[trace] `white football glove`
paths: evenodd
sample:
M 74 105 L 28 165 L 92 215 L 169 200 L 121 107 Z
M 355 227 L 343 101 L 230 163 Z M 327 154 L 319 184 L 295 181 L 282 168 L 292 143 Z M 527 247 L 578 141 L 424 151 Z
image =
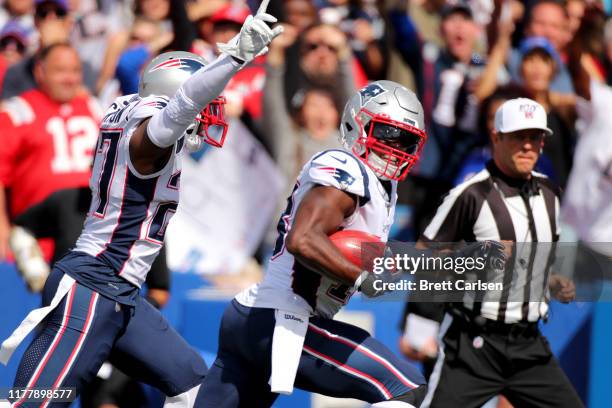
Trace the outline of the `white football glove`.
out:
M 273 23 L 278 22 L 276 18 L 266 12 L 269 0 L 263 0 L 255 16 L 249 15 L 245 21 L 239 33 L 227 43 L 224 44 L 220 43 L 216 44 L 220 51 L 242 61 L 246 64 L 255 58 L 268 52 L 268 46 L 272 40 L 283 32 L 283 26 L 278 26 L 272 29 L 265 22 Z
M 30 291 L 36 293 L 41 292 L 48 276 L 50 272 L 50 268 L 44 259 L 36 238 L 27 230 L 16 225 L 12 230 L 8 241 L 15 258 L 15 263 L 19 272 L 23 277 Z

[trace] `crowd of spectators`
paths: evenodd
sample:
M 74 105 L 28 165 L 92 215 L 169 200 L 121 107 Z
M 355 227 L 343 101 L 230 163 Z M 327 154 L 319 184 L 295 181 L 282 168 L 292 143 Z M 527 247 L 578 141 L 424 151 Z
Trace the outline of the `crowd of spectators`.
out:
M 374 79 L 392 79 L 414 88 L 424 105 L 429 138 L 418 167 L 400 192 L 400 203 L 414 206 L 414 238 L 418 234 L 442 195 L 490 158 L 487 127 L 496 106 L 507 96 L 519 95 L 533 98 L 545 107 L 553 136 L 547 139 L 538 169 L 564 187 L 572 169 L 574 149 L 578 139 L 575 78 L 578 71 L 601 83 L 612 83 L 612 20 L 608 20 L 604 2 L 591 0 L 473 0 L 469 1 L 419 0 L 272 0 L 271 10 L 285 27 L 285 33 L 272 44 L 269 54 L 259 58 L 237 74 L 225 90 L 228 116 L 241 120 L 269 152 L 287 183 L 282 195 L 290 191 L 293 180 L 307 159 L 318 150 L 336 147 L 340 110 L 350 93 Z M 77 52 L 78 76 L 67 74 L 57 80 L 60 88 L 73 89 L 95 110 L 108 106 L 115 96 L 136 92 L 140 70 L 155 54 L 170 50 L 192 51 L 211 61 L 219 52 L 215 44 L 231 39 L 258 2 L 217 0 L 4 0 L 0 9 L 0 78 L 2 105 L 0 116 L 0 147 L 15 144 L 15 127 L 20 126 L 11 112 L 34 88 L 45 94 L 43 59 L 55 44 Z M 55 149 L 53 160 L 88 160 L 93 146 L 85 147 L 82 133 L 68 125 L 70 117 L 77 114 L 64 108 L 66 101 L 56 100 L 64 127 L 39 121 L 38 130 Z M 7 229 L 19 209 L 10 208 L 20 188 L 7 177 L 0 181 L 7 194 L 0 204 L 0 254 L 6 253 Z M 3 149 L 1 158 L 6 174 L 14 174 L 26 152 Z M 34 115 L 48 115 L 33 102 Z M 30 195 L 29 200 L 40 200 L 39 194 Z M 278 207 L 282 206 L 283 197 L 278 197 Z
M 228 116 L 241 120 L 268 151 L 286 180 L 285 195 L 304 162 L 317 150 L 336 147 L 340 110 L 350 93 L 374 79 L 392 79 L 414 88 L 423 103 L 429 137 L 419 165 L 400 193 L 400 203 L 415 207 L 415 237 L 426 222 L 430 211 L 446 191 L 490 157 L 487 127 L 495 108 L 508 94 L 532 97 L 546 108 L 553 135 L 547 139 L 538 169 L 564 187 L 571 173 L 574 148 L 580 136 L 576 126 L 578 115 L 575 77 L 581 72 L 593 81 L 612 83 L 612 20 L 608 20 L 605 2 L 590 0 L 473 0 L 469 1 L 419 0 L 273 0 L 270 9 L 285 27 L 285 33 L 273 43 L 268 55 L 257 59 L 237 75 L 225 89 Z M 44 67 L 50 49 L 59 44 L 77 58 L 62 59 L 59 69 L 79 71 L 56 74 L 58 86 L 86 99 L 93 112 L 108 105 L 115 96 L 136 92 L 140 70 L 155 54 L 170 50 L 192 51 L 211 61 L 219 52 L 216 45 L 233 37 L 258 1 L 194 0 L 4 0 L 0 9 L 0 79 L 2 102 L 0 117 L 0 145 L 3 174 L 13 174 L 36 145 L 24 143 L 18 152 L 6 147 L 14 145 L 19 121 L 13 113 L 34 89 L 44 94 L 51 74 Z M 52 97 L 62 121 L 40 122 L 30 138 L 44 135 L 54 148 L 53 165 L 65 160 L 76 162 L 90 158 L 92 146 L 84 146 L 83 133 L 69 124 L 76 112 L 66 108 L 67 101 Z M 0 254 L 4 255 L 10 222 L 21 209 L 10 208 L 19 199 L 19 183 L 7 176 L 0 180 L 7 193 L 0 204 Z M 34 102 L 30 103 L 34 116 L 48 114 Z M 37 193 L 28 197 L 32 202 L 43 198 Z

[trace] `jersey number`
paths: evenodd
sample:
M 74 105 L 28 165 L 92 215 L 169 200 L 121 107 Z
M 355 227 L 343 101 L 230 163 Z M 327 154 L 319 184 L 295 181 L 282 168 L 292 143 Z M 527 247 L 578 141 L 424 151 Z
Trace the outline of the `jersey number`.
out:
M 68 118 L 65 122 L 61 117 L 53 117 L 48 120 L 46 124 L 46 131 L 53 137 L 54 155 L 51 165 L 52 173 L 84 172 L 89 170 L 91 163 L 92 155 L 91 150 L 95 143 L 97 133 L 98 129 L 93 119 L 87 116 L 76 116 Z
M 158 204 L 153 216 L 147 232 L 147 240 L 152 241 L 159 244 L 163 244 L 163 242 L 168 224 L 174 213 L 175 215 L 178 204 L 177 202 L 165 202 Z
M 110 193 L 111 182 L 114 174 L 117 157 L 117 149 L 121 134 L 121 130 L 101 130 L 100 135 L 99 143 L 96 154 L 96 158 L 102 161 L 98 183 L 98 193 L 99 199 L 98 204 L 94 212 L 95 215 L 101 218 L 105 216 L 107 206 Z

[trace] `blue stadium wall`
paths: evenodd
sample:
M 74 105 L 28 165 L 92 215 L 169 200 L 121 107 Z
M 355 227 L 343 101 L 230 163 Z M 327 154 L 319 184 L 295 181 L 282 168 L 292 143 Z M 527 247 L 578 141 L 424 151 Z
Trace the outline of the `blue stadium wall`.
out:
M 609 408 L 610 367 L 612 367 L 612 303 L 580 303 L 568 305 L 552 303 L 549 322 L 541 327 L 548 338 L 554 352 L 559 358 L 566 373 L 589 408 Z M 217 332 L 221 315 L 229 299 L 213 299 L 202 291 L 192 291 L 203 284 L 199 276 L 174 274 L 173 285 L 171 301 L 164 311 L 165 315 L 190 343 L 199 349 L 209 365 L 213 360 L 217 345 Z M 39 305 L 39 296 L 30 294 L 12 265 L 0 262 L 0 339 L 6 338 L 29 311 Z M 397 353 L 398 333 L 398 324 L 403 305 L 398 302 L 365 302 L 356 296 L 348 306 L 348 311 L 360 311 L 371 314 L 374 325 L 375 336 Z M 0 366 L 0 387 L 11 386 L 19 359 L 25 348 L 22 344 L 7 367 Z M 292 396 L 279 398 L 276 407 L 304 408 L 309 406 L 310 397 L 306 392 L 296 391 Z

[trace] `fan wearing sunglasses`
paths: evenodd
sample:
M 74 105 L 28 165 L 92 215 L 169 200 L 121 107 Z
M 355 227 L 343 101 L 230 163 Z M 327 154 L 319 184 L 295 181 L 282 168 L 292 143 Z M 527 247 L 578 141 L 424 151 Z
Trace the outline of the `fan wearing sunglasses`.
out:
M 182 156 L 185 149 L 194 150 L 206 144 L 222 147 L 227 129 L 222 113 L 224 101 L 218 96 L 232 77 L 257 56 L 265 54 L 271 41 L 282 32 L 282 27 L 270 28 L 267 24 L 277 20 L 265 11 L 268 1 L 264 0 L 257 14 L 247 18 L 239 33 L 227 43 L 219 45 L 222 54 L 210 64 L 197 55 L 185 52 L 170 52 L 159 55 L 146 66 L 142 74 L 138 93 L 117 98 L 105 113 L 100 126 L 91 179 L 91 202 L 83 230 L 72 251 L 55 263 L 43 290 L 44 307 L 31 313 L 0 347 L 0 362 L 6 364 L 15 348 L 40 323 L 41 328 L 22 357 L 14 383 L 16 387 L 30 389 L 34 387 L 75 387 L 77 394 L 92 381 L 102 364 L 107 359 L 127 375 L 156 387 L 165 394 L 167 406 L 186 408 L 194 407 L 194 401 L 207 370 L 205 362 L 168 324 L 161 313 L 139 295 L 139 291 L 163 245 L 166 228 L 178 207 Z M 40 406 L 41 402 L 28 401 L 26 394 L 14 404 L 23 407 Z M 66 406 L 63 402 L 45 400 L 42 404 L 51 407 Z
M 68 41 L 70 33 L 73 27 L 73 21 L 69 14 L 68 3 L 64 0 L 37 0 L 34 16 L 34 22 L 36 27 L 40 34 L 40 45 L 43 47 L 58 42 L 64 42 Z
M 37 0 L 34 15 L 34 25 L 39 35 L 38 48 L 37 52 L 33 55 L 26 54 L 22 60 L 12 66 L 7 70 L 0 98 L 5 99 L 15 96 L 32 89 L 37 86 L 34 75 L 34 67 L 37 59 L 43 50 L 56 44 L 69 43 L 70 34 L 73 27 L 73 20 L 70 15 L 67 0 Z M 96 78 L 91 65 L 88 61 L 81 60 L 81 66 L 83 78 L 83 84 L 93 93 Z

